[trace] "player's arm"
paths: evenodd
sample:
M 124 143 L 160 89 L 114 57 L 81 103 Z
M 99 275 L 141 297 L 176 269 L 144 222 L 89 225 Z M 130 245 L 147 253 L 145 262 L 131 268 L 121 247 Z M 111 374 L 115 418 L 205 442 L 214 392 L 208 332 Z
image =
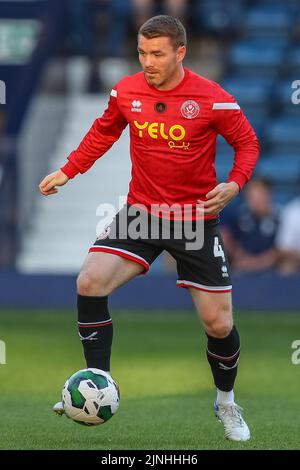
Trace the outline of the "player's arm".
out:
M 212 124 L 215 130 L 224 137 L 229 144 L 234 148 L 235 153 L 234 160 L 234 164 L 228 178 L 227 183 L 221 183 L 218 185 L 206 195 L 207 200 L 204 204 L 204 210 L 206 215 L 217 215 L 241 190 L 252 174 L 259 156 L 260 146 L 258 139 L 252 127 L 234 98 L 219 86 L 212 107 Z
M 68 162 L 59 170 L 45 177 L 40 184 L 39 187 L 41 194 L 48 195 L 57 193 L 56 187 L 64 185 L 70 178 L 74 178 L 79 173 L 84 173 L 117 141 L 127 124 L 126 120 L 120 111 L 117 101 L 117 90 L 112 90 L 108 105 L 103 115 L 99 118 L 95 120 L 92 126 L 81 142 L 77 149 L 72 152 L 68 157 Z

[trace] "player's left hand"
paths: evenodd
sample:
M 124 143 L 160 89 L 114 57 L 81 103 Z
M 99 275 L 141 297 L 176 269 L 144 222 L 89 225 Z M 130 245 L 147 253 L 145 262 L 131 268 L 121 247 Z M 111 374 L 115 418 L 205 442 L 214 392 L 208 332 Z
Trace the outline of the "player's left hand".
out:
M 204 215 L 213 216 L 218 215 L 221 210 L 239 193 L 239 187 L 237 183 L 232 181 L 228 183 L 221 183 L 216 186 L 213 190 L 206 194 L 206 199 L 207 199 L 204 203 Z

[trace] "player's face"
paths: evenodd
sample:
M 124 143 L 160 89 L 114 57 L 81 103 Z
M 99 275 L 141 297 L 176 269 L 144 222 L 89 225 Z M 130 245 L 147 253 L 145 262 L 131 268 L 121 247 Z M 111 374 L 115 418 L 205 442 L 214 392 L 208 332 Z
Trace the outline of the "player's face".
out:
M 166 37 L 161 37 L 148 39 L 141 35 L 138 36 L 138 50 L 140 62 L 148 83 L 158 88 L 166 86 L 176 75 L 181 67 L 182 61 L 185 55 L 186 48 L 183 45 L 175 49 L 171 43 L 170 38 Z
M 271 194 L 269 189 L 265 185 L 258 181 L 252 180 L 247 188 L 245 193 L 248 204 L 251 210 L 256 214 L 263 216 L 269 213 L 272 205 L 271 200 Z

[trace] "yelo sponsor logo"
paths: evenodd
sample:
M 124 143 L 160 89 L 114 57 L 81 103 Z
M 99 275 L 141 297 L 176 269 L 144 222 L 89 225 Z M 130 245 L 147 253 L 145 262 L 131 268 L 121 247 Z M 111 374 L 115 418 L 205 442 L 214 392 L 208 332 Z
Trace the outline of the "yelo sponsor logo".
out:
M 149 124 L 149 122 L 145 122 L 141 124 L 134 120 L 134 124 L 139 131 L 139 137 L 143 137 L 143 131 L 148 131 L 149 136 L 154 139 L 157 139 L 159 135 L 164 139 L 167 140 L 171 139 L 175 141 L 180 141 L 184 139 L 186 132 L 183 126 L 176 124 L 172 125 L 169 130 L 165 129 L 165 124 L 163 123 L 154 122 Z
M 184 127 L 178 124 L 174 124 L 167 130 L 164 123 L 160 123 L 156 122 L 150 123 L 147 121 L 141 124 L 134 120 L 134 124 L 139 132 L 139 137 L 143 139 L 144 131 L 148 132 L 149 136 L 154 139 L 158 139 L 160 135 L 163 139 L 168 140 L 168 144 L 170 148 L 181 148 L 185 150 L 188 150 L 190 144 L 183 141 L 185 136 L 186 132 Z M 180 142 L 180 145 L 176 144 L 176 142 Z

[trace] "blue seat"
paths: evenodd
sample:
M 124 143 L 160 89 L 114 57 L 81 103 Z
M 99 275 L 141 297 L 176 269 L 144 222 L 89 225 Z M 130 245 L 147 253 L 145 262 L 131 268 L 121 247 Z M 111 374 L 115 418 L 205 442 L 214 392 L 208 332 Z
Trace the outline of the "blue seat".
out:
M 290 36 L 292 27 L 294 21 L 291 9 L 286 5 L 258 5 L 247 12 L 243 23 L 244 29 L 248 38 L 252 37 L 255 38 L 261 37 L 266 38 L 287 38 Z
M 295 75 L 294 79 L 298 78 L 299 80 L 300 78 L 300 46 L 295 46 L 297 47 L 292 48 L 289 53 L 287 58 L 286 65 L 287 70 L 289 74 L 298 74 L 297 78 Z
M 233 0 L 229 1 L 219 0 L 204 0 L 196 2 L 195 9 L 195 14 L 201 24 L 208 30 L 220 33 L 231 32 L 235 30 L 238 30 L 244 13 L 246 1 L 244 0 Z
M 276 185 L 273 189 L 272 195 L 272 199 L 275 204 L 279 206 L 282 206 L 286 204 L 293 199 L 299 195 L 299 191 L 298 193 L 296 186 L 291 187 L 285 184 L 276 184 Z
M 269 119 L 270 113 L 269 107 L 268 105 L 260 104 L 262 105 L 256 104 L 244 104 L 240 102 L 241 107 L 245 114 L 247 118 L 250 122 L 257 132 L 261 132 L 261 127 L 265 121 Z
M 286 46 L 286 42 L 281 40 L 277 41 L 274 40 L 270 41 L 248 40 L 250 41 L 243 41 L 233 46 L 229 54 L 229 61 L 234 70 L 241 75 L 249 75 L 252 77 L 277 77 L 282 66 Z
M 250 78 L 242 76 L 230 76 L 223 80 L 222 85 L 229 93 L 233 94 L 238 101 L 242 101 L 244 103 L 258 104 L 263 102 L 267 102 L 270 98 L 271 93 L 274 82 L 273 78 L 268 77 Z
M 288 153 L 296 154 L 300 153 L 300 120 L 298 117 L 287 115 L 288 116 L 283 115 L 269 123 L 265 133 L 265 138 L 269 146 L 270 152 L 278 153 L 282 153 L 284 155 Z
M 297 12 L 300 8 L 299 4 L 299 0 L 283 0 L 285 1 L 281 0 L 259 0 L 255 3 L 257 3 L 261 6 L 270 6 L 275 7 L 273 6 L 282 7 L 283 3 L 284 3 L 284 5 L 289 7 L 289 8 L 293 13 Z
M 300 174 L 300 156 L 294 155 L 285 154 L 281 155 L 269 155 L 259 159 L 256 169 L 255 173 L 263 176 L 267 178 L 275 184 L 287 184 L 294 185 L 298 182 Z

